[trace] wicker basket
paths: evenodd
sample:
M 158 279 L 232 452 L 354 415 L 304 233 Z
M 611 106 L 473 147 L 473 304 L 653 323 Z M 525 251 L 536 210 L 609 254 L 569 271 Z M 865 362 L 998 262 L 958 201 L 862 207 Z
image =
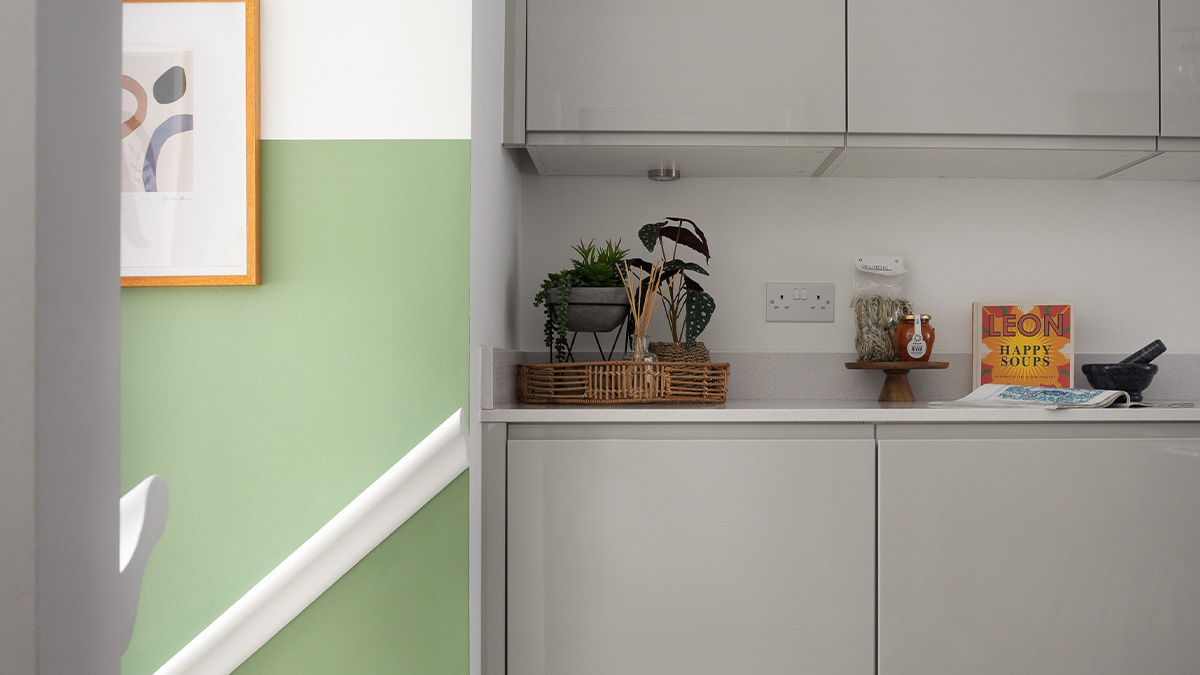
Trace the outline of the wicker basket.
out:
M 696 342 L 691 348 L 687 348 L 684 343 L 676 342 L 650 342 L 648 349 L 659 361 L 676 362 L 710 362 L 710 355 L 709 351 L 703 342 Z
M 577 404 L 688 403 L 723 403 L 726 399 L 729 371 L 729 363 L 709 363 L 612 361 L 606 362 L 520 364 L 519 369 L 520 388 L 519 399 L 527 403 Z

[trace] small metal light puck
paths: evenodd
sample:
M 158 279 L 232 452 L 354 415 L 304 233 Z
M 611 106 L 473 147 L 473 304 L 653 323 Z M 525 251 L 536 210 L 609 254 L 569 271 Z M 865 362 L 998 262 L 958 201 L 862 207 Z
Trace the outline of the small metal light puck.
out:
M 678 180 L 681 176 L 680 172 L 676 169 L 652 169 L 647 173 L 650 180 L 662 182 L 666 182 Z

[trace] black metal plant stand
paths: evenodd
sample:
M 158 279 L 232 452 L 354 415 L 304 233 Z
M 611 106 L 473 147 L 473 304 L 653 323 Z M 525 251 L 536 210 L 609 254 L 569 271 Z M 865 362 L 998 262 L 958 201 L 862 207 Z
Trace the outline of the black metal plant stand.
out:
M 626 339 L 626 346 L 628 346 L 628 335 L 626 335 L 628 321 L 622 321 L 620 325 L 613 331 L 608 331 L 615 335 L 612 343 L 606 352 L 600 341 L 598 332 L 589 332 L 593 337 L 602 361 L 611 361 L 616 348 L 621 341 L 622 336 L 625 335 Z M 567 343 L 567 354 L 565 362 L 575 362 L 573 351 L 574 344 L 580 332 L 571 331 L 571 335 Z M 549 361 L 554 363 L 554 353 L 553 348 L 550 348 Z M 550 308 L 553 316 L 554 309 Z

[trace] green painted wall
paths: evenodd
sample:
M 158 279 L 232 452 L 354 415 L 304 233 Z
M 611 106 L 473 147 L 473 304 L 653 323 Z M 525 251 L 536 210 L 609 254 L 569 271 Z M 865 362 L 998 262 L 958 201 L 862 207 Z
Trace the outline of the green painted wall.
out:
M 148 562 L 134 638 L 122 661 L 124 674 L 152 673 L 450 414 L 468 403 L 470 142 L 450 141 L 264 141 L 262 145 L 262 287 L 122 290 L 122 480 L 125 491 L 153 472 L 167 478 L 171 503 L 166 531 Z M 468 648 L 466 488 L 464 476 L 360 564 L 301 618 L 305 634 L 330 636 L 314 648 L 382 663 L 402 658 L 411 672 L 466 672 Z M 425 627 L 404 616 L 404 607 L 349 612 L 366 582 L 381 596 L 413 601 L 440 630 L 436 650 L 426 646 Z M 369 638 L 343 646 L 338 638 L 358 622 L 371 623 Z M 265 653 L 252 672 L 331 672 L 274 669 Z
M 467 477 L 464 473 L 311 605 L 236 671 L 238 675 L 340 674 L 369 675 L 464 675 L 470 666 L 466 647 L 468 594 Z M 397 583 L 397 580 L 420 580 L 420 583 Z

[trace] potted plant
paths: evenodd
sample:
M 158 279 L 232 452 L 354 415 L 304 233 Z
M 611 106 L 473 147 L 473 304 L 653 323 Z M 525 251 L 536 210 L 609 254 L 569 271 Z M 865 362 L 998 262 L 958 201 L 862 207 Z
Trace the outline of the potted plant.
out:
M 660 294 L 671 335 L 671 342 L 650 342 L 650 351 L 663 361 L 684 361 L 709 362 L 709 353 L 703 342 L 696 342 L 699 336 L 707 326 L 715 309 L 715 301 L 693 278 L 696 274 L 708 275 L 707 271 L 697 263 L 678 259 L 680 246 L 691 249 L 704 256 L 706 263 L 711 259 L 705 234 L 693 221 L 685 218 L 669 217 L 662 221 L 645 225 L 639 231 L 639 238 L 650 253 L 657 247 L 661 256 L 662 274 L 654 291 Z M 652 263 L 639 259 L 632 259 L 627 262 L 647 271 Z
M 546 318 L 544 326 L 545 343 L 559 361 L 567 361 L 567 332 L 606 332 L 619 328 L 628 314 L 629 306 L 627 295 L 616 267 L 617 262 L 623 260 L 629 250 L 620 248 L 621 242 L 606 241 L 603 248 L 597 247 L 593 240 L 585 245 L 581 239 L 579 244 L 571 247 L 579 257 L 570 259 L 572 267 L 548 274 L 534 300 L 535 306 L 543 305 Z

